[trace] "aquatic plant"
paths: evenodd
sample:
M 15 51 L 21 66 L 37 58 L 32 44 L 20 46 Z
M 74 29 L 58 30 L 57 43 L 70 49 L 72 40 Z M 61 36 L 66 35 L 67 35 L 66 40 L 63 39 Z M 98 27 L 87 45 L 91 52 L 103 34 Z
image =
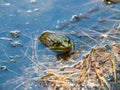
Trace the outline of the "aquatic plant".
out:
M 48 74 L 44 76 L 39 78 L 33 78 L 33 80 L 41 82 L 39 81 L 42 81 L 52 83 L 53 85 L 54 90 L 57 90 L 57 88 L 61 88 L 69 90 L 70 89 L 78 90 L 77 89 L 78 87 L 75 86 L 81 84 L 82 86 L 84 83 L 84 87 L 88 86 L 93 87 L 95 87 L 103 89 L 105 88 L 105 86 L 110 90 L 111 90 L 111 88 L 108 82 L 108 79 L 105 78 L 109 77 L 108 78 L 112 75 L 114 78 L 115 82 L 117 81 L 116 72 L 115 60 L 114 59 L 111 55 L 105 48 L 99 47 L 94 47 L 83 60 L 83 61 L 70 67 L 65 67 L 60 70 L 55 71 L 53 70 L 48 70 L 44 73 Z M 80 88 L 82 89 L 83 88 L 79 86 L 79 89 Z

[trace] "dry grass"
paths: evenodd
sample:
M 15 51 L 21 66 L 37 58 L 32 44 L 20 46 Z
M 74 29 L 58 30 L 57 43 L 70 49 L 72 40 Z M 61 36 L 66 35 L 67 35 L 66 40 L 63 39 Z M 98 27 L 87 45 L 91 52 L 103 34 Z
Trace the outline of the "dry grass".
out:
M 111 88 L 109 84 L 107 79 L 105 79 L 111 75 L 115 78 L 114 79 L 115 83 L 117 81 L 115 68 L 115 63 L 114 59 L 108 51 L 104 48 L 98 47 L 94 47 L 84 59 L 83 61 L 73 66 L 69 67 L 65 67 L 60 70 L 57 71 L 53 70 L 48 70 L 46 71 L 46 75 L 42 77 L 38 78 L 34 78 L 33 80 L 37 81 L 41 81 L 48 82 L 52 84 L 53 84 L 53 86 L 54 90 L 57 90 L 57 88 L 62 88 L 64 90 L 78 90 L 77 86 L 75 89 L 76 84 L 77 85 L 81 85 L 86 84 L 86 86 L 92 85 L 94 85 L 90 87 L 101 87 L 99 88 L 104 89 L 106 87 L 110 90 L 111 90 Z M 81 87 L 80 87 L 81 89 L 83 88 Z

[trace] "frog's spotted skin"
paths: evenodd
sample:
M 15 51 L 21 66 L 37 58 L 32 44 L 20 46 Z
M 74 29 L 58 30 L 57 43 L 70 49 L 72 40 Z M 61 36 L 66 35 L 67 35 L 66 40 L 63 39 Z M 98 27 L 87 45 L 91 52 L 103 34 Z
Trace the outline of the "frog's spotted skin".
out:
M 73 44 L 72 43 L 70 39 L 69 38 L 62 35 L 51 32 L 46 32 L 42 33 L 42 34 L 39 38 L 40 41 L 54 51 L 59 52 L 70 52 L 72 49 Z

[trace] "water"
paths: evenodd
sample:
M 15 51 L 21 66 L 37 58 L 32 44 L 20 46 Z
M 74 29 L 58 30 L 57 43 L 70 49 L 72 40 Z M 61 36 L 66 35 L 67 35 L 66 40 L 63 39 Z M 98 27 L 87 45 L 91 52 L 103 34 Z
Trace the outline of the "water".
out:
M 32 78 L 44 75 L 44 70 L 51 69 L 59 69 L 64 66 L 71 65 L 80 61 L 88 52 L 92 47 L 97 46 L 104 46 L 108 44 L 119 43 L 120 43 L 119 37 L 120 27 L 120 4 L 116 4 L 114 7 L 110 6 L 106 6 L 102 1 L 92 0 L 65 0 L 28 0 L 22 0 L 18 1 L 14 0 L 1 0 L 0 3 L 0 66 L 6 66 L 8 70 L 0 70 L 0 90 L 48 90 L 45 86 L 39 85 L 39 83 L 34 82 L 31 80 Z M 57 33 L 61 33 L 69 37 L 74 43 L 74 49 L 80 50 L 79 57 L 72 62 L 57 61 L 56 58 L 56 53 L 51 51 L 51 50 L 40 43 L 37 39 L 40 34 L 44 31 L 45 31 L 48 30 L 53 31 Z M 12 36 L 9 31 L 20 31 L 19 37 Z M 78 19 L 74 18 L 75 14 L 76 15 L 80 18 Z M 113 29 L 116 28 L 118 29 Z

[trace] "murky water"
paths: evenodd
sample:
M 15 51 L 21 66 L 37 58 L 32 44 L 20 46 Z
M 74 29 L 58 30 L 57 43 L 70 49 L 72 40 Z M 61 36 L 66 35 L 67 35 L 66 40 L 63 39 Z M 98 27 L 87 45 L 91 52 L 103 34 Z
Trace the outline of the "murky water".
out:
M 96 0 L 43 0 L 6 0 L 0 0 L 0 69 L 1 67 L 0 74 L 0 90 L 53 90 L 51 89 L 45 88 L 46 86 L 41 85 L 38 83 L 32 81 L 32 78 L 44 75 L 44 70 L 53 69 L 59 69 L 65 66 L 72 65 L 78 62 L 83 59 L 83 58 L 93 46 L 100 46 L 111 45 L 115 43 L 120 43 L 120 4 L 106 6 L 104 2 Z M 72 62 L 57 61 L 56 57 L 56 53 L 52 51 L 47 47 L 45 47 L 42 43 L 37 40 L 38 36 L 40 36 L 42 32 L 47 30 L 52 31 L 68 36 L 74 43 L 74 50 L 79 50 L 78 58 L 73 60 Z M 15 31 L 19 33 L 11 34 L 11 31 Z

